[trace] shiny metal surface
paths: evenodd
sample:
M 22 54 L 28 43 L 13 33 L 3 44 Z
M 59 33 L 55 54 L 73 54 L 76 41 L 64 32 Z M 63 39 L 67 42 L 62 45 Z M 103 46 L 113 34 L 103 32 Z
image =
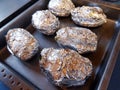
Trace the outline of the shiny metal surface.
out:
M 31 0 L 0 0 L 0 22 L 1 22 L 6 18 L 16 11 L 23 6 L 29 2 Z

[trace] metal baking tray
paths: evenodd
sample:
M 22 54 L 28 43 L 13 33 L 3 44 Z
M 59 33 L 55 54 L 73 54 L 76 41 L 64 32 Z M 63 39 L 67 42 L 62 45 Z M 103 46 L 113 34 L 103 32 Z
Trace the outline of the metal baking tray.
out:
M 93 1 L 85 0 L 73 0 L 76 6 L 88 5 L 91 6 L 98 6 L 102 8 L 107 16 L 107 23 L 101 26 L 94 28 L 89 28 L 98 35 L 98 46 L 96 51 L 92 53 L 87 54 L 83 55 L 87 57 L 92 61 L 93 67 L 93 72 L 91 76 L 87 79 L 86 83 L 82 86 L 66 88 L 63 89 L 66 90 L 89 90 L 93 89 L 92 90 L 96 89 L 103 90 L 107 89 L 107 88 L 111 74 L 113 70 L 116 60 L 120 47 L 120 42 L 119 44 L 120 36 L 120 21 L 119 17 L 120 13 L 120 8 L 111 4 L 104 4 L 99 2 L 99 3 Z M 37 55 L 35 56 L 29 61 L 24 62 L 20 60 L 14 56 L 10 54 L 6 47 L 5 35 L 9 29 L 19 27 L 27 29 L 30 33 L 34 35 L 39 42 L 41 50 L 42 48 L 53 47 L 57 48 L 60 46 L 55 42 L 54 38 L 54 34 L 53 36 L 47 36 L 42 34 L 34 28 L 33 27 L 31 24 L 31 17 L 34 12 L 38 10 L 47 9 L 47 5 L 49 0 L 38 0 L 37 2 L 22 13 L 17 16 L 17 17 L 7 24 L 1 28 L 0 37 L 0 63 L 12 71 L 18 78 L 23 80 L 25 83 L 29 83 L 28 85 L 33 88 L 34 87 L 35 89 L 50 90 L 61 90 L 61 88 L 55 86 L 49 82 L 43 73 L 42 74 L 39 65 L 39 59 Z M 70 26 L 76 26 L 70 18 L 71 17 L 68 17 L 64 18 L 59 18 L 61 22 L 61 27 Z

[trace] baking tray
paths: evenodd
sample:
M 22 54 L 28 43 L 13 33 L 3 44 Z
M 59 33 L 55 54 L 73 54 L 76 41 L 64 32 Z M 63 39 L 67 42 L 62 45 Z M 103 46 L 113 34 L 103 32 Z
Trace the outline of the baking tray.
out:
M 98 44 L 96 52 L 91 53 L 83 55 L 87 57 L 92 61 L 93 67 L 93 71 L 92 75 L 88 78 L 85 84 L 86 85 L 76 87 L 64 88 L 64 90 L 92 90 L 96 89 L 103 90 L 107 89 L 107 86 L 109 82 L 110 77 L 114 67 L 119 50 L 120 42 L 119 44 L 120 36 L 120 21 L 119 17 L 120 13 L 120 8 L 116 6 L 116 7 L 109 4 L 98 3 L 93 1 L 85 0 L 73 0 L 76 6 L 88 5 L 91 6 L 99 6 L 103 9 L 107 16 L 107 23 L 101 26 L 94 28 L 89 28 L 98 35 Z M 18 16 L 8 24 L 1 28 L 0 37 L 0 41 L 2 41 L 2 43 L 0 45 L 0 63 L 4 65 L 11 70 L 16 73 L 16 75 L 20 76 L 19 78 L 23 80 L 24 80 L 25 83 L 30 83 L 29 86 L 30 87 L 35 87 L 35 89 L 50 90 L 61 90 L 61 88 L 55 86 L 49 82 L 43 73 L 42 74 L 39 65 L 39 59 L 38 55 L 35 56 L 29 61 L 24 62 L 20 60 L 14 56 L 10 54 L 6 47 L 5 35 L 9 29 L 13 28 L 18 27 L 26 28 L 31 34 L 35 36 L 35 37 L 39 42 L 41 50 L 43 48 L 52 47 L 59 48 L 59 45 L 55 42 L 54 37 L 56 35 L 51 36 L 47 36 L 42 34 L 34 28 L 33 27 L 31 24 L 31 16 L 35 11 L 43 9 L 47 9 L 47 5 L 49 0 L 39 0 L 33 5 Z M 66 17 L 68 18 L 60 18 L 61 23 L 61 27 L 70 26 L 76 26 L 70 18 L 71 17 Z M 114 14 L 110 14 L 114 12 L 116 14 L 112 15 Z

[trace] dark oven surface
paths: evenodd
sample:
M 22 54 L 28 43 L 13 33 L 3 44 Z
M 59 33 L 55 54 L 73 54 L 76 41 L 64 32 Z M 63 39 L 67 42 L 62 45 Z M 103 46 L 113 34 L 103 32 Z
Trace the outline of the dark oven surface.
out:
M 86 82 L 85 85 L 77 87 L 63 88 L 66 90 L 79 90 L 102 89 L 100 90 L 107 88 L 107 85 L 109 81 L 109 78 L 112 72 L 112 70 L 114 67 L 116 56 L 114 55 L 117 55 L 119 50 L 118 40 L 120 39 L 119 35 L 120 23 L 119 18 L 120 12 L 120 8 L 116 8 L 112 7 L 109 5 L 100 4 L 93 1 L 83 0 L 73 0 L 76 6 L 88 5 L 91 6 L 96 5 L 94 6 L 99 6 L 103 9 L 107 16 L 107 23 L 101 26 L 94 28 L 89 28 L 94 32 L 95 32 L 98 37 L 98 46 L 96 51 L 92 53 L 87 54 L 83 55 L 87 57 L 92 61 L 93 67 L 93 72 L 92 74 Z M 9 29 L 17 27 L 21 27 L 26 29 L 35 36 L 35 38 L 39 41 L 40 47 L 41 49 L 49 47 L 52 47 L 59 48 L 59 45 L 55 42 L 54 38 L 54 34 L 53 36 L 47 36 L 42 34 L 31 25 L 31 16 L 35 11 L 43 9 L 47 9 L 48 0 L 39 0 L 33 5 L 8 24 L 1 28 L 1 34 L 0 32 L 1 38 L 0 36 L 0 41 L 2 41 L 1 45 L 0 56 L 1 65 L 3 65 L 8 68 L 9 68 L 10 71 L 14 72 L 17 77 L 26 83 L 29 88 L 32 88 L 46 90 L 58 90 L 62 88 L 60 88 L 55 86 L 50 83 L 47 79 L 43 73 L 42 74 L 40 69 L 39 62 L 39 56 L 36 56 L 29 61 L 25 62 L 24 62 L 20 60 L 14 56 L 10 54 L 6 47 L 5 36 L 5 35 Z M 64 18 L 59 18 L 61 23 L 61 27 L 70 26 L 76 26 L 70 18 L 71 17 L 68 17 Z M 116 13 L 115 16 L 109 13 Z

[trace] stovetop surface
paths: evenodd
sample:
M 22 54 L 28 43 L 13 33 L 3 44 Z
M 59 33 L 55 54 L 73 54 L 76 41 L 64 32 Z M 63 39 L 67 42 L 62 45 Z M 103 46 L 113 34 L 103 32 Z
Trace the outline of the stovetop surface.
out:
M 1 22 L 6 18 L 19 9 L 30 1 L 31 0 L 0 0 L 0 22 Z

